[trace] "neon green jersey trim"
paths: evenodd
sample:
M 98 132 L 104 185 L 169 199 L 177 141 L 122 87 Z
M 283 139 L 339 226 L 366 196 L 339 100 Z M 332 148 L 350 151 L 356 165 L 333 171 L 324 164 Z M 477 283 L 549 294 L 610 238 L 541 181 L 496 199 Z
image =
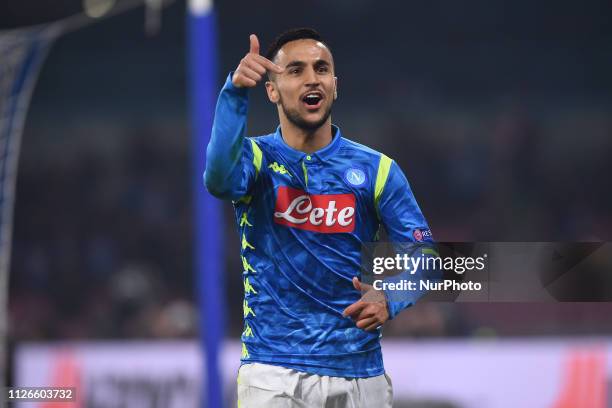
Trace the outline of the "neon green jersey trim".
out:
M 242 262 L 243 266 L 243 271 L 246 273 L 251 272 L 256 273 L 256 270 L 250 265 L 248 261 L 245 257 L 241 255 Z
M 253 250 L 256 248 L 250 244 L 246 239 L 246 237 L 244 233 L 243 232 L 241 247 L 242 245 L 242 249 L 244 250 L 248 248 Z
M 262 152 L 258 145 L 253 139 L 249 139 L 251 143 L 253 154 L 253 163 L 255 170 L 255 179 L 257 179 L 261 169 L 263 157 Z M 252 196 L 246 195 L 235 201 L 234 200 L 234 204 L 243 203 L 249 205 L 252 199 Z
M 249 358 L 250 356 L 246 347 L 244 343 L 242 345 L 242 358 Z
M 248 222 L 247 214 L 248 213 L 244 212 L 241 217 L 240 223 L 240 227 L 244 226 L 246 224 L 248 226 L 252 226 L 252 224 Z
M 377 213 L 380 219 L 379 206 L 379 202 L 381 197 L 388 178 L 389 173 L 392 161 L 387 155 L 381 154 L 381 158 L 380 160 L 376 178 L 375 187 L 374 202 Z
M 432 255 L 438 257 L 440 256 L 438 252 L 434 249 L 430 248 L 423 248 L 422 250 L 422 254 Z
M 251 200 L 252 200 L 252 196 L 248 195 L 246 195 L 240 198 L 240 199 L 235 201 L 235 203 L 241 203 L 250 204 Z
M 256 296 L 257 292 L 253 287 L 250 282 L 248 276 L 244 281 L 244 290 L 245 294 L 254 293 Z
M 251 143 L 253 152 L 253 164 L 255 168 L 256 172 L 256 179 L 260 171 L 262 164 L 262 152 L 258 145 L 257 144 L 253 139 L 249 139 Z
M 250 308 L 246 299 L 244 300 L 243 301 L 243 317 L 246 318 L 248 317 L 249 313 L 253 315 L 254 316 L 256 316 L 255 312 Z
M 302 160 L 302 166 L 305 182 L 307 188 L 308 186 L 308 176 L 307 169 L 304 162 Z

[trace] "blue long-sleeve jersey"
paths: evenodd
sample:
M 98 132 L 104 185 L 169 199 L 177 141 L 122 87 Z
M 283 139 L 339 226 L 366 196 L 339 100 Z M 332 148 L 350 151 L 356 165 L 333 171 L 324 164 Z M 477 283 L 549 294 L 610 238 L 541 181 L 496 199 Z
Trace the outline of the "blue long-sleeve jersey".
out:
M 334 126 L 331 144 L 310 155 L 292 148 L 284 142 L 280 128 L 273 134 L 245 139 L 248 102 L 248 89 L 233 87 L 230 74 L 218 98 L 204 179 L 210 194 L 233 201 L 240 238 L 244 288 L 243 313 L 244 321 L 242 363 L 258 362 L 282 366 L 321 375 L 348 377 L 368 377 L 382 374 L 384 370 L 379 340 L 380 331 L 367 332 L 358 328 L 352 320 L 341 315 L 344 309 L 361 298 L 361 293 L 352 286 L 352 278 L 361 274 L 361 244 L 374 241 L 382 223 L 391 241 L 404 242 L 431 240 L 431 233 L 403 173 L 396 163 L 383 154 L 343 137 L 339 128 Z M 407 302 L 389 302 L 390 317 L 394 317 L 402 308 L 409 306 Z

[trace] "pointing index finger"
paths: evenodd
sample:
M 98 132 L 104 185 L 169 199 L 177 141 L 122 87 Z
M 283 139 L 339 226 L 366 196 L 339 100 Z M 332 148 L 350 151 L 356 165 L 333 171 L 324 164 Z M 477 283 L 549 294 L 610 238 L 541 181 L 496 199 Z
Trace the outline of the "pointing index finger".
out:
M 260 55 L 256 55 L 256 61 L 268 70 L 278 74 L 282 73 L 284 70 L 283 68 L 264 57 Z
M 352 316 L 356 313 L 361 311 L 365 306 L 367 306 L 364 302 L 360 301 L 358 301 L 349 306 L 344 310 L 343 315 L 345 317 Z

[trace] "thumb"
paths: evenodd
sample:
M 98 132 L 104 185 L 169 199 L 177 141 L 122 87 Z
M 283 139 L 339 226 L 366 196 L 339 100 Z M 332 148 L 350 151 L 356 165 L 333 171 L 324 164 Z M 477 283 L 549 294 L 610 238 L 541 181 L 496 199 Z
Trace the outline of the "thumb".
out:
M 353 277 L 352 282 L 355 289 L 361 291 L 362 289 L 361 283 L 357 277 Z
M 257 37 L 255 34 L 251 34 L 250 37 L 250 48 L 249 53 L 259 54 L 260 48 L 259 42 Z

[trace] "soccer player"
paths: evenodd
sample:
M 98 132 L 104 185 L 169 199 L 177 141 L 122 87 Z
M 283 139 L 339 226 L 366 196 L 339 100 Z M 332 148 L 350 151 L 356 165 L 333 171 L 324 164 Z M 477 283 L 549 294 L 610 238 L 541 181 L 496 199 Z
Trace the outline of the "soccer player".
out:
M 260 54 L 258 38 L 250 35 L 250 50 L 227 79 L 218 99 L 204 178 L 208 192 L 219 198 L 232 200 L 240 235 L 244 290 L 243 311 L 242 356 L 238 379 L 238 403 L 242 408 L 311 407 L 392 407 L 392 382 L 385 374 L 380 344 L 381 326 L 411 304 L 407 302 L 389 302 L 383 291 L 377 291 L 360 281 L 361 245 L 375 240 L 380 226 L 384 226 L 391 241 L 404 242 L 431 240 L 431 234 L 404 175 L 396 163 L 385 155 L 345 138 L 340 129 L 331 122 L 331 107 L 339 95 L 332 51 L 315 30 L 295 29 L 281 35 L 274 41 L 265 57 Z M 255 87 L 267 75 L 265 86 L 269 100 L 277 107 L 280 124 L 273 134 L 246 139 L 249 88 Z

